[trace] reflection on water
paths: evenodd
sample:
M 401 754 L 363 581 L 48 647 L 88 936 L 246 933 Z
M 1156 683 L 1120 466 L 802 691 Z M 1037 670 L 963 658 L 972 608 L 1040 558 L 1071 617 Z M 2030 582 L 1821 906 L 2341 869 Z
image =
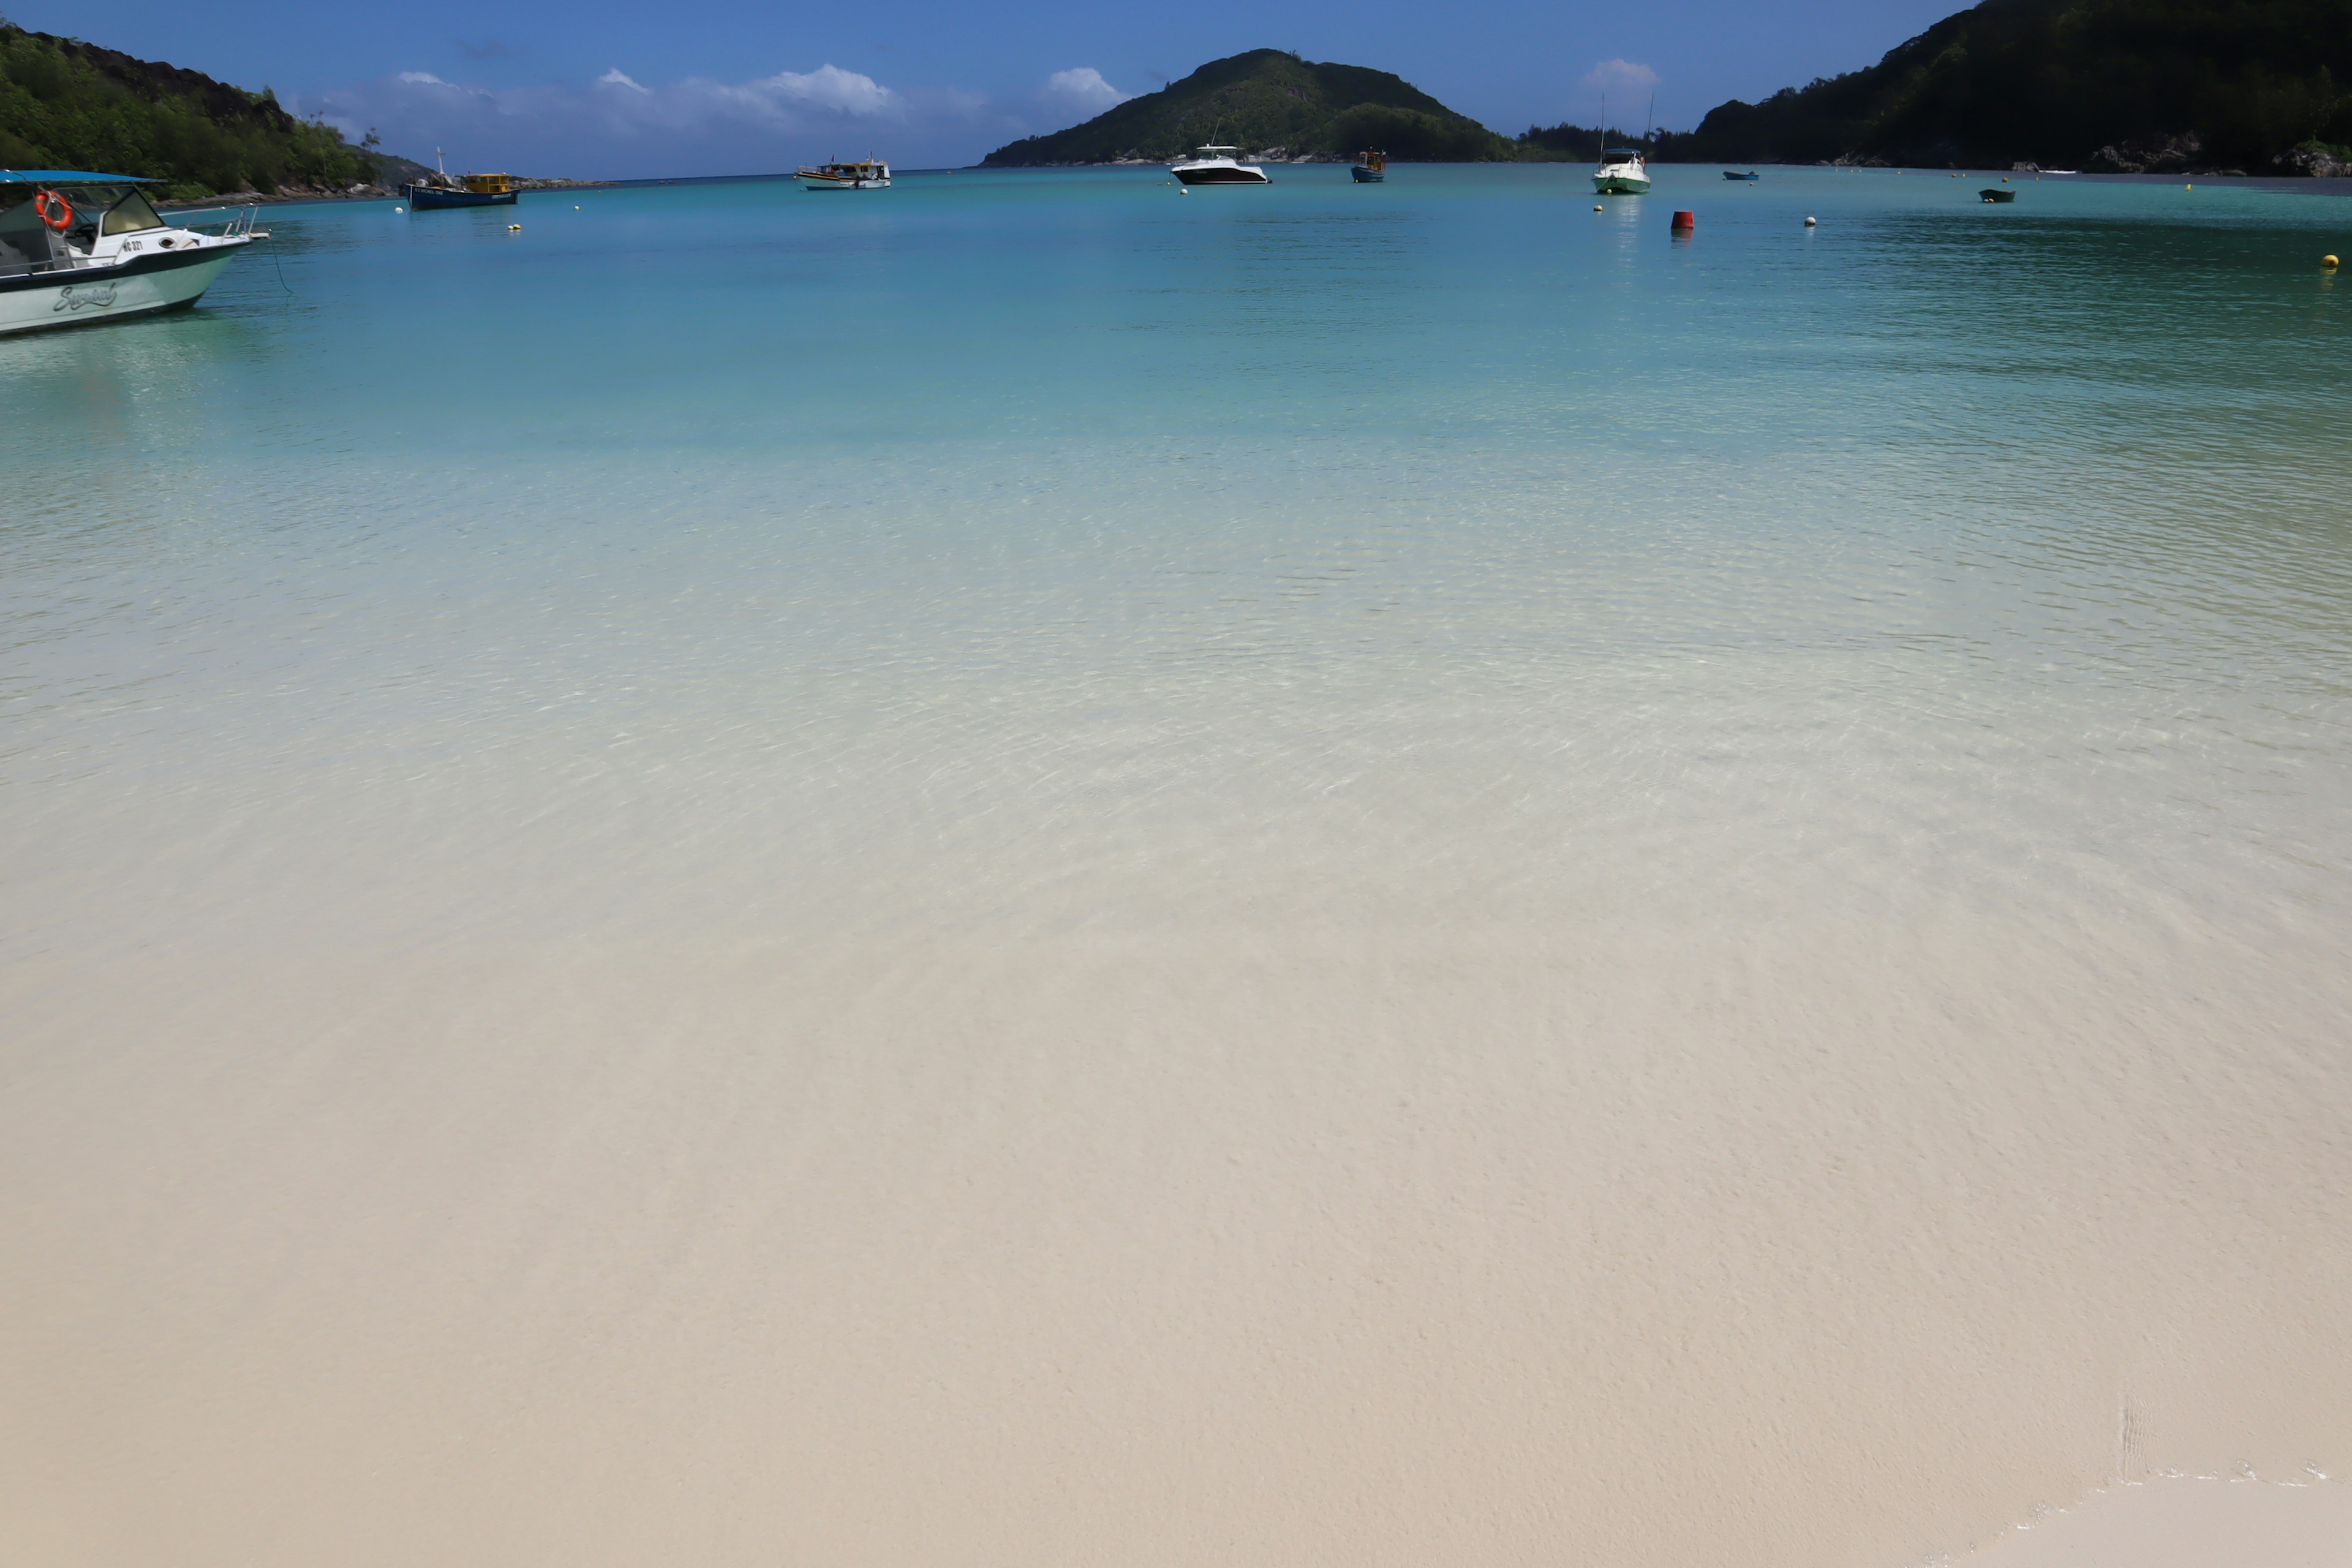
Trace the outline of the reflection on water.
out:
M 525 197 L 523 228 L 362 205 L 273 214 L 286 278 L 246 257 L 197 313 L 0 344 L 0 458 L 25 483 L 0 520 L 0 942 L 6 1316 L 24 1327 L 5 1504 L 69 1560 L 274 1561 L 473 1553 L 769 1561 L 780 1538 L 832 1561 L 1415 1561 L 1577 1552 L 1605 1563 L 1896 1563 L 1954 1549 L 2111 1472 L 2124 1398 L 2150 1465 L 2347 1459 L 2344 1004 L 2352 704 L 2352 483 L 2332 440 L 2352 325 L 2312 259 L 2342 245 L 2335 197 L 2045 181 L 1990 209 L 1945 179 L 1801 172 L 1591 211 L 1576 169 L 1400 169 L 1377 188 L 1327 169 L 1182 199 L 1146 171 L 910 177 L 883 198 L 816 202 L 781 184 Z M 299 1482 L 258 1510 L 244 1474 Z

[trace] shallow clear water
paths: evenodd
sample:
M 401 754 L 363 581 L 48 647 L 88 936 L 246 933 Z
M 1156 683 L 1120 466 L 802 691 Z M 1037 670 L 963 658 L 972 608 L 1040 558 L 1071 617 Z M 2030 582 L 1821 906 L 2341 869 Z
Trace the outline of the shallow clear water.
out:
M 914 175 L 870 195 L 758 183 L 526 196 L 518 213 L 291 207 L 191 315 L 0 343 L 0 1164 L 11 1464 L 48 1562 L 382 1559 L 772 1561 L 780 1541 L 825 1561 L 1916 1562 L 2131 1465 L 2352 1463 L 2345 1329 L 2352 834 L 2352 295 L 2315 262 L 2352 243 L 2352 200 L 2299 191 L 2029 179 L 2002 208 L 1943 175 L 1666 169 L 1650 197 L 1593 205 L 1581 169 L 1399 167 L 1381 187 L 1298 167 L 1265 190 L 1181 193 L 1150 170 Z

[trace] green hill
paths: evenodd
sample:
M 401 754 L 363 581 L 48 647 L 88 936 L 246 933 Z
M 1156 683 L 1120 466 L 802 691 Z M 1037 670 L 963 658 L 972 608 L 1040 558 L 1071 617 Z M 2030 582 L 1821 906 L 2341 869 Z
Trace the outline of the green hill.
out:
M 2352 0 L 1988 0 L 1939 22 L 1869 68 L 1777 93 L 1760 103 L 1727 102 L 1709 112 L 1695 132 L 1664 138 L 1661 156 L 1689 161 L 1876 163 L 1919 166 L 2008 166 L 2013 163 L 2132 172 L 2159 170 L 2329 173 L 2352 132 Z
M 288 114 L 268 91 L 250 93 L 192 70 L 148 61 L 76 40 L 26 31 L 0 18 L 0 168 L 60 167 L 142 175 L 166 182 L 166 196 L 194 199 L 225 191 L 336 192 L 378 178 L 372 149 L 352 147 L 332 128 Z
M 1235 144 L 1258 156 L 1346 156 L 1370 146 L 1405 162 L 1509 160 L 1521 155 L 1516 145 L 1388 72 L 1348 65 L 1308 62 L 1282 50 L 1258 49 L 1212 62 L 1160 90 L 1129 100 L 1076 127 L 1010 143 L 987 155 L 982 167 L 1007 167 L 1166 160 L 1213 140 Z

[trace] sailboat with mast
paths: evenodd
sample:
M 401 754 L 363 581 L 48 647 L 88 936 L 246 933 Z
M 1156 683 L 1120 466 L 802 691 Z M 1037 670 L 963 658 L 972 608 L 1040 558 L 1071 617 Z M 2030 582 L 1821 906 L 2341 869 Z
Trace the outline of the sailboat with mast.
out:
M 1604 195 L 1644 195 L 1652 186 L 1647 172 L 1645 153 L 1641 147 L 1607 147 L 1606 96 L 1602 100 L 1601 139 L 1603 143 L 1592 179 L 1597 193 Z M 1644 147 L 1649 140 L 1649 124 L 1645 121 Z M 1654 112 L 1654 94 L 1652 99 L 1651 120 Z

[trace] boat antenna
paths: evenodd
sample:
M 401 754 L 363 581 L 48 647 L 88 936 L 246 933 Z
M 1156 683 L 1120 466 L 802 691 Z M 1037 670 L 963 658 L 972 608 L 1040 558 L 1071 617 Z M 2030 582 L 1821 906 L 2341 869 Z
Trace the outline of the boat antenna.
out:
M 1596 164 L 1605 162 L 1607 121 L 1606 105 L 1606 94 L 1604 89 L 1601 94 L 1600 121 L 1598 132 L 1598 149 L 1596 156 Z
M 1645 128 L 1643 140 L 1645 153 L 1648 149 L 1654 116 L 1654 89 L 1651 97 L 1648 110 L 1645 113 Z
M 436 145 L 436 165 L 444 180 L 446 180 L 446 163 L 442 149 Z

